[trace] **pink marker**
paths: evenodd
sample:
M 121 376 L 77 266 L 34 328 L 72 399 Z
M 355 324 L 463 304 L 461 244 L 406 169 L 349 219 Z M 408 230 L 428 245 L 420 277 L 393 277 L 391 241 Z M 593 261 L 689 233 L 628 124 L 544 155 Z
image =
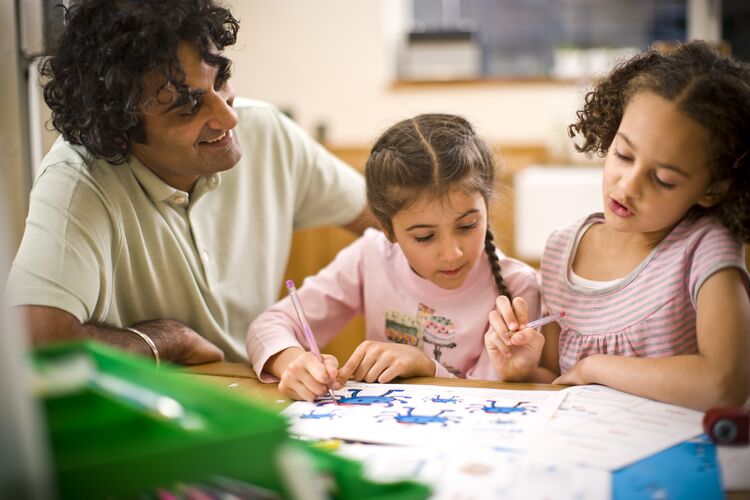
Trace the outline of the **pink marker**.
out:
M 290 298 L 294 307 L 301 324 L 305 338 L 311 351 L 323 362 L 322 356 L 301 304 L 297 295 L 296 288 L 292 280 L 287 280 L 285 284 L 288 290 Z M 329 395 L 335 404 L 339 404 L 332 390 L 329 387 L 328 391 Z

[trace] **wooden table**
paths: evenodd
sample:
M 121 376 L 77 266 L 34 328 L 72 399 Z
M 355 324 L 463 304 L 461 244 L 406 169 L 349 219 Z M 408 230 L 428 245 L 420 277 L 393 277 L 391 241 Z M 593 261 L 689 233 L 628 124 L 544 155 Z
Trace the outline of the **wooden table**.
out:
M 280 410 L 293 402 L 291 400 L 281 395 L 277 388 L 277 384 L 261 383 L 250 366 L 245 364 L 221 362 L 206 364 L 184 368 L 190 376 L 207 383 L 237 392 L 251 399 L 270 406 L 275 406 Z M 566 386 L 546 384 L 514 383 L 446 378 L 422 377 L 413 377 L 392 382 L 423 385 L 434 385 L 454 387 L 469 387 L 492 388 L 519 390 L 560 390 Z

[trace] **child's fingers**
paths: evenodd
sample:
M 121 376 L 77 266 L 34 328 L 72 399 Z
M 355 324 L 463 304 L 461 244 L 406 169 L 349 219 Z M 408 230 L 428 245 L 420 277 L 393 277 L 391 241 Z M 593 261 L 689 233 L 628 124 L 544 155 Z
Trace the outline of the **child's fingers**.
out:
M 293 399 L 298 400 L 313 401 L 317 395 L 304 385 L 301 380 L 290 377 L 284 377 L 279 384 L 279 391 L 284 395 Z
M 502 337 L 502 335 L 495 331 L 491 329 L 485 335 L 485 344 L 488 350 L 496 349 L 502 356 L 506 357 L 510 356 L 512 352 L 510 347 Z
M 338 360 L 335 356 L 328 354 L 322 354 L 323 362 L 326 366 L 328 369 L 332 369 L 336 371 L 338 370 L 338 366 L 339 364 Z
M 327 393 L 329 388 L 329 384 L 322 382 L 308 373 L 302 376 L 299 380 L 314 396 L 318 396 L 323 395 Z M 295 389 L 299 394 L 299 390 Z
M 519 346 L 529 344 L 538 339 L 536 338 L 541 335 L 535 330 L 527 328 L 514 333 L 511 337 L 511 345 L 515 346 Z
M 396 365 L 391 365 L 384 370 L 379 376 L 377 380 L 380 383 L 387 383 L 391 381 L 397 377 L 401 375 L 400 368 Z
M 503 318 L 497 310 L 493 310 L 489 313 L 488 318 L 490 325 L 490 331 L 497 333 L 502 338 L 507 338 L 509 330 Z
M 370 368 L 364 376 L 364 380 L 369 383 L 377 382 L 382 373 L 391 365 L 393 360 L 391 356 L 378 356 Z
M 355 370 L 353 375 L 353 379 L 359 381 L 364 381 L 367 374 L 375 363 L 377 359 L 377 355 L 370 349 L 368 349 L 359 365 Z
M 360 381 L 364 380 L 370 370 L 377 360 L 384 352 L 383 343 L 379 342 L 366 340 L 359 345 L 356 349 L 361 351 L 362 355 L 360 359 L 359 364 L 355 369 L 352 378 L 355 380 Z
M 351 379 L 355 371 L 362 361 L 367 351 L 364 343 L 361 343 L 354 351 L 350 357 L 339 371 L 337 377 L 339 381 L 345 381 Z
M 328 385 L 335 383 L 338 375 L 338 361 L 336 357 L 328 354 L 322 354 L 323 362 L 327 375 L 327 380 L 325 381 Z
M 518 321 L 519 325 L 524 325 L 528 323 L 528 306 L 525 300 L 521 297 L 514 297 L 512 304 L 512 308 Z M 516 330 L 518 327 L 516 325 Z
M 316 383 L 326 386 L 333 382 L 334 378 L 330 376 L 329 366 L 331 366 L 331 360 L 326 365 L 325 356 L 323 363 L 315 354 L 307 352 L 304 362 L 304 369 Z M 333 369 L 335 374 L 337 362 Z M 304 372 L 299 374 L 304 377 Z M 307 387 L 311 387 L 309 383 Z
M 518 321 L 510 301 L 506 296 L 502 295 L 496 299 L 496 309 L 502 318 L 509 331 L 516 330 L 519 326 Z
M 338 379 L 343 380 L 353 379 L 359 381 L 363 380 L 364 374 L 368 371 L 374 360 L 372 360 L 371 347 L 375 342 L 369 341 L 364 341 L 357 347 L 345 364 L 339 372 Z
M 280 383 L 279 386 L 279 391 L 281 395 L 290 399 L 297 401 L 303 400 L 303 398 L 299 396 L 296 392 L 292 390 L 287 387 L 283 387 Z
M 325 394 L 334 379 L 330 377 L 328 367 L 322 362 L 313 353 L 305 353 L 301 363 L 291 367 L 284 375 L 282 379 L 287 382 L 287 385 L 306 400 L 311 400 L 308 392 L 312 393 L 312 396 Z M 307 391 L 302 390 L 299 384 L 302 384 Z

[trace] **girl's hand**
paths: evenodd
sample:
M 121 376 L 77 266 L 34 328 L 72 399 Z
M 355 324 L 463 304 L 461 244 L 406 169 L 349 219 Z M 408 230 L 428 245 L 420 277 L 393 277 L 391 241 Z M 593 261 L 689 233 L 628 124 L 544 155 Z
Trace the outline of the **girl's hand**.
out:
M 367 340 L 361 343 L 356 349 L 339 372 L 338 379 L 343 382 L 351 378 L 357 381 L 387 383 L 397 377 L 426 376 L 435 376 L 435 366 L 432 360 L 421 350 L 412 346 L 389 342 L 380 342 Z
M 333 355 L 323 354 L 323 362 L 314 354 L 310 352 L 304 352 L 300 350 L 300 354 L 290 362 L 282 374 L 278 387 L 280 392 L 291 399 L 312 401 L 318 396 L 326 394 L 329 388 L 337 389 L 342 386 L 336 381 L 338 361 Z
M 512 305 L 506 296 L 500 296 L 496 301 L 496 309 L 490 312 L 489 319 L 490 326 L 484 337 L 485 345 L 490 359 L 500 378 L 505 381 L 524 381 L 529 379 L 539 363 L 545 341 L 544 336 L 535 330 L 528 328 L 518 330 L 521 325 L 525 326 L 528 321 L 527 305 L 524 299 L 519 297 L 515 298 Z
M 593 382 L 589 379 L 586 374 L 588 372 L 587 368 L 594 357 L 601 357 L 601 355 L 593 355 L 579 360 L 571 370 L 562 374 L 553 381 L 552 384 L 571 385 L 585 385 Z

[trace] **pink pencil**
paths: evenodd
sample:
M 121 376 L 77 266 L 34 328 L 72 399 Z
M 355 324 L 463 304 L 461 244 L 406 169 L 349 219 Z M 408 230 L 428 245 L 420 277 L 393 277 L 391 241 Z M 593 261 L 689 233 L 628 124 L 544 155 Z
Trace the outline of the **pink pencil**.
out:
M 311 351 L 323 362 L 323 358 L 308 322 L 303 308 L 297 295 L 296 288 L 292 280 L 287 280 L 285 284 L 288 290 L 290 298 L 300 321 L 306 340 Z M 332 390 L 329 387 L 328 391 L 329 395 L 335 404 L 339 404 Z
M 536 329 L 541 327 L 552 322 L 557 321 L 565 317 L 566 314 L 563 310 L 558 313 L 549 315 L 538 319 L 534 321 L 529 322 L 524 329 L 529 328 Z M 509 338 L 519 330 L 514 330 L 507 333 Z

